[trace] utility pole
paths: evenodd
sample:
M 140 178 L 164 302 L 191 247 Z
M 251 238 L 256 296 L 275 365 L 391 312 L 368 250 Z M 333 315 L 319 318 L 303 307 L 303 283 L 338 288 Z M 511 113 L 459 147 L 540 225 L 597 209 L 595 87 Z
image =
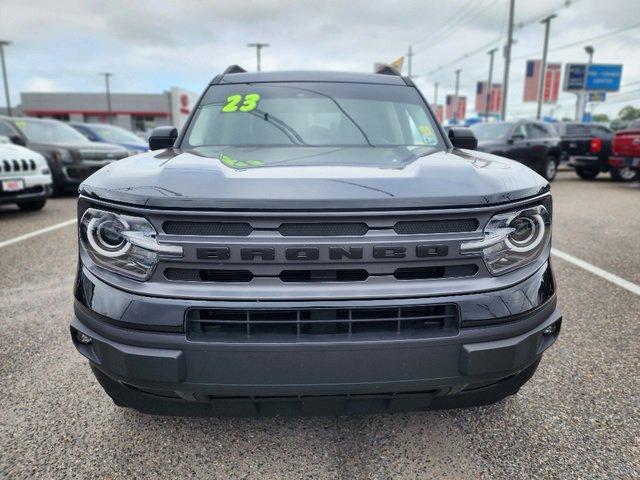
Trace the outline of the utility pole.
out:
M 498 48 L 494 48 L 487 52 L 490 57 L 489 68 L 488 80 L 487 85 L 486 102 L 485 111 L 485 121 L 489 120 L 490 107 L 492 94 L 492 79 L 493 73 L 494 55 Z
M 0 57 L 2 69 L 5 95 L 7 114 L 11 118 L 12 114 L 10 99 L 8 82 L 8 78 L 6 68 L 4 53 L 4 47 L 10 45 L 10 41 L 0 40 Z
M 257 71 L 260 72 L 261 70 L 261 52 L 262 48 L 268 47 L 271 46 L 267 43 L 262 43 L 256 42 L 258 43 L 249 43 L 248 42 L 247 47 L 256 48 L 257 67 Z
M 506 120 L 509 73 L 511 58 L 511 51 L 513 40 L 514 18 L 515 0 L 510 0 L 507 40 L 504 50 L 504 56 L 505 60 L 504 67 L 504 74 L 503 78 L 501 112 L 501 119 Z
M 536 119 L 540 119 L 541 117 L 542 105 L 544 97 L 544 87 L 546 76 L 546 71 L 548 46 L 550 27 L 551 20 L 558 15 L 553 14 L 540 21 L 541 24 L 545 24 L 545 29 L 543 51 L 538 89 L 538 95 Z
M 413 46 L 409 45 L 407 55 L 408 78 L 412 78 L 412 56 L 413 58 L 414 54 L 412 51 L 412 47 Z
M 106 96 L 108 115 L 108 123 L 111 124 L 112 122 L 112 106 L 111 102 L 110 83 L 110 77 L 114 75 L 113 74 L 108 72 L 99 73 L 105 77 Z
M 461 69 L 457 69 L 455 72 L 456 77 L 455 80 L 455 89 L 453 107 L 453 118 L 455 124 L 457 121 L 459 94 L 459 80 Z

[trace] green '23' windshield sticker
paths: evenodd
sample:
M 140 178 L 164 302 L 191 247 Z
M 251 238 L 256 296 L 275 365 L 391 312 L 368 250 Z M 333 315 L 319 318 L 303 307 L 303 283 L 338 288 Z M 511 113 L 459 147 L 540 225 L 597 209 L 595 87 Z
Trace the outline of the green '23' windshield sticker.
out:
M 257 160 L 239 160 L 228 156 L 224 154 L 220 154 L 220 159 L 222 163 L 229 167 L 237 169 L 243 169 L 260 167 L 264 165 L 264 162 Z
M 236 94 L 227 97 L 227 103 L 222 107 L 221 112 L 226 113 L 239 111 L 244 112 L 249 112 L 256 109 L 261 98 L 258 93 L 249 93 L 244 95 Z

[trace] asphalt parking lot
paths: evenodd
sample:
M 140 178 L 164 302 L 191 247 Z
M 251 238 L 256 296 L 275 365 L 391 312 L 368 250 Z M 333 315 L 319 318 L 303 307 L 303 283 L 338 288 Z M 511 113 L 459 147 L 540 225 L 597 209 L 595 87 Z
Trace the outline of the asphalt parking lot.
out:
M 465 479 L 490 478 L 640 478 L 640 296 L 557 256 L 553 258 L 564 322 L 560 340 L 545 356 L 537 374 L 518 394 L 496 405 L 464 410 L 351 417 L 203 419 L 155 417 L 117 408 L 103 392 L 68 338 L 68 322 L 72 315 L 72 289 L 77 249 L 73 223 L 14 243 L 15 238 L 75 218 L 75 200 L 71 197 L 52 199 L 42 212 L 28 214 L 9 207 L 0 208 L 0 419 L 0 478 L 345 478 L 442 478 Z M 640 284 L 640 184 L 612 184 L 606 176 L 593 182 L 579 181 L 572 172 L 562 172 L 554 183 L 554 247 L 636 284 Z

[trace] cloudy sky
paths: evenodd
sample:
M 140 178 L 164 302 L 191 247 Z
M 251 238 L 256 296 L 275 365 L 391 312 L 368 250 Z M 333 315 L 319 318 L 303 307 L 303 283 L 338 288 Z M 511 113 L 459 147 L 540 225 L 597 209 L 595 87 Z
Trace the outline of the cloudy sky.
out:
M 461 68 L 461 94 L 467 94 L 472 108 L 476 82 L 487 77 L 488 63 L 487 49 L 505 44 L 508 0 L 377 0 L 373 1 L 271 0 L 252 1 L 230 0 L 137 1 L 5 0 L 0 1 L 0 38 L 13 41 L 6 51 L 13 103 L 19 103 L 20 91 L 102 91 L 104 83 L 98 72 L 114 72 L 112 90 L 119 92 L 160 92 L 175 85 L 199 92 L 212 77 L 234 62 L 248 69 L 255 69 L 255 51 L 244 46 L 249 42 L 268 42 L 271 46 L 263 51 L 263 70 L 288 69 L 316 69 L 371 71 L 375 61 L 391 61 L 404 54 L 411 43 L 414 51 L 413 74 L 429 101 L 433 97 L 433 82 L 440 83 L 439 98 L 453 91 L 455 69 Z M 549 62 L 586 62 L 585 45 L 595 46 L 594 62 L 624 63 L 622 92 L 611 96 L 609 103 L 596 106 L 596 112 L 615 114 L 624 104 L 640 105 L 640 0 L 516 0 L 516 27 L 508 111 L 513 116 L 529 116 L 535 112 L 535 105 L 521 103 L 526 58 L 541 58 L 543 27 L 537 20 L 553 12 L 558 16 L 552 21 Z M 572 116 L 576 97 L 563 93 L 555 114 Z M 496 55 L 496 75 L 501 81 L 503 62 L 501 55 Z M 552 106 L 546 106 L 543 113 L 550 113 Z

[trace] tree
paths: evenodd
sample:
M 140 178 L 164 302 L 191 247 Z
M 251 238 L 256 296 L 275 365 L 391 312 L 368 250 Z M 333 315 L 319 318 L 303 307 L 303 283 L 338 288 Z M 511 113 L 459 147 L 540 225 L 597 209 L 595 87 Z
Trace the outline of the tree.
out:
M 610 120 L 609 116 L 606 114 L 593 114 L 592 117 L 592 121 L 595 122 L 609 122 Z
M 640 108 L 636 108 L 630 105 L 627 105 L 620 110 L 618 114 L 618 119 L 626 122 L 640 118 Z

